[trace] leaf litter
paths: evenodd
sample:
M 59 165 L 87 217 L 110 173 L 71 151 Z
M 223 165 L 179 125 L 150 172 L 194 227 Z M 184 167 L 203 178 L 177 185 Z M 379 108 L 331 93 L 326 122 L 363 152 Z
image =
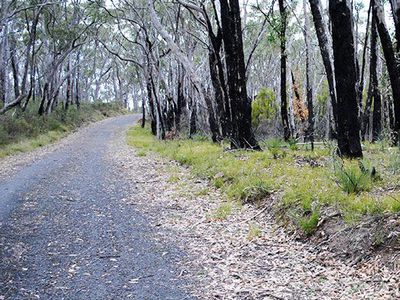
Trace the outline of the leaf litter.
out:
M 398 263 L 394 263 L 392 267 L 382 264 L 379 255 L 352 265 L 337 258 L 335 254 L 323 247 L 317 247 L 311 242 L 298 241 L 277 224 L 268 206 L 260 208 L 250 204 L 234 205 L 232 212 L 224 219 L 216 220 L 209 217 L 228 199 L 221 192 L 212 187 L 208 182 L 192 176 L 189 169 L 151 154 L 144 156 L 137 156 L 135 150 L 125 145 L 120 145 L 119 150 L 110 157 L 118 165 L 117 169 L 125 174 L 136 193 L 122 200 L 128 204 L 135 205 L 138 210 L 144 212 L 157 230 L 158 240 L 176 244 L 187 254 L 185 258 L 176 262 L 181 270 L 180 276 L 187 278 L 193 295 L 200 299 L 400 299 L 400 271 Z M 260 234 L 250 239 L 248 237 L 252 225 L 260 229 Z M 176 182 L 170 182 L 171 171 L 180 180 Z M 273 194 L 268 201 L 275 201 Z

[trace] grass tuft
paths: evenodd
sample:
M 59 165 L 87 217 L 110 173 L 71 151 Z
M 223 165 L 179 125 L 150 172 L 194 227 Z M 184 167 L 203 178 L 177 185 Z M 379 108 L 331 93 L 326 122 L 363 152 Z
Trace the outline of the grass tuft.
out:
M 312 212 L 310 216 L 304 217 L 301 218 L 299 224 L 300 222 L 300 227 L 302 230 L 306 235 L 310 235 L 315 232 L 316 228 L 317 229 L 319 218 L 319 213 L 316 209 L 316 211 Z

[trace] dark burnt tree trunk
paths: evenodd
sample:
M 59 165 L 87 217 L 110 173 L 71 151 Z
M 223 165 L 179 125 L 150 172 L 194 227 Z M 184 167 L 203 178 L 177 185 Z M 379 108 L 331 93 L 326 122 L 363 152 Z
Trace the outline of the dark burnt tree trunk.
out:
M 197 132 L 197 123 L 196 119 L 197 111 L 197 105 L 193 99 L 192 95 L 191 97 L 190 95 L 190 105 L 191 111 L 190 109 L 189 126 L 189 138 L 192 138 Z
M 281 115 L 282 123 L 284 131 L 284 139 L 287 140 L 290 138 L 290 128 L 288 116 L 287 89 L 286 88 L 287 57 L 286 50 L 286 39 L 287 17 L 287 13 L 285 4 L 283 0 L 279 0 L 279 8 L 281 21 L 280 28 L 280 55 L 281 53 L 280 62 L 281 74 L 280 85 L 281 107 Z
M 214 33 L 211 22 L 208 17 L 207 13 L 205 12 L 206 21 L 209 39 L 210 40 L 209 53 L 209 65 L 211 82 L 213 86 L 216 105 L 216 114 L 217 118 L 216 122 L 218 122 L 220 129 L 220 134 L 221 138 L 229 137 L 231 133 L 231 121 L 229 97 L 227 91 L 223 62 L 221 57 L 222 43 L 222 31 L 219 25 L 217 28 L 217 34 Z
M 337 97 L 337 135 L 339 155 L 351 158 L 362 157 L 362 152 L 360 140 L 360 129 L 358 117 L 357 92 L 356 90 L 357 76 L 355 56 L 353 28 L 352 19 L 351 8 L 348 0 L 329 0 L 329 10 L 332 26 L 333 51 Z
M 397 45 L 396 50 L 399 54 L 400 52 L 400 0 L 390 0 L 393 18 L 395 26 L 395 30 L 396 42 Z
M 384 9 L 382 3 L 378 0 L 373 0 L 373 17 L 376 23 L 384 55 L 389 76 L 392 90 L 394 109 L 394 142 L 397 143 L 399 137 L 400 127 L 400 83 L 399 70 L 397 66 L 395 54 L 392 44 L 391 38 L 385 24 Z
M 168 132 L 174 130 L 176 122 L 176 105 L 173 99 L 173 97 L 169 96 L 167 96 L 165 101 L 163 101 L 164 105 L 163 110 L 163 117 L 165 125 L 165 131 Z
M 221 12 L 221 24 L 225 55 L 225 61 L 227 73 L 228 93 L 231 109 L 231 115 L 232 131 L 230 136 L 232 148 L 243 148 L 260 149 L 252 131 L 251 120 L 251 101 L 247 95 L 246 78 L 246 74 L 244 57 L 241 22 L 239 0 L 220 0 Z
M 217 142 L 220 139 L 219 134 L 219 130 L 215 115 L 214 109 L 211 97 L 207 94 L 209 93 L 205 93 L 204 97 L 206 104 L 208 112 L 208 120 L 210 128 L 211 136 L 213 142 Z
M 151 130 L 152 134 L 156 136 L 157 134 L 156 111 L 155 113 L 155 110 L 154 101 L 152 89 L 152 85 L 150 80 L 149 75 L 147 75 L 146 82 L 146 88 L 148 100 L 149 110 L 150 120 L 151 126 Z
M 381 111 L 382 101 L 380 92 L 379 88 L 377 72 L 377 30 L 375 22 L 373 18 L 371 32 L 371 47 L 370 76 L 370 82 L 373 100 L 373 110 L 372 133 L 372 143 L 378 140 L 380 136 L 382 128 L 382 122 L 381 117 L 382 113 Z
M 381 130 L 381 97 L 378 85 L 377 68 L 377 31 L 375 19 L 373 17 L 371 25 L 371 31 L 370 54 L 370 77 L 369 82 L 368 95 L 366 105 L 363 116 L 362 131 L 362 136 L 364 137 L 369 127 L 369 123 L 372 106 L 373 103 L 373 112 L 372 135 L 372 141 L 376 141 L 379 137 Z
M 142 115 L 141 124 L 141 128 L 144 128 L 146 123 L 146 116 L 145 101 L 143 97 L 142 102 Z
M 322 15 L 321 10 L 320 0 L 309 0 L 312 15 L 317 37 L 322 58 L 327 78 L 329 90 L 330 97 L 332 105 L 333 117 L 336 124 L 337 122 L 337 105 L 334 79 L 334 75 L 332 65 L 332 61 L 331 56 L 329 50 L 329 44 L 327 35 L 327 31 L 324 23 Z
M 185 106 L 184 83 L 184 70 L 181 64 L 178 70 L 178 73 L 177 102 L 176 110 L 175 127 L 177 131 L 180 131 L 181 119 L 182 114 L 184 106 Z
M 303 6 L 305 18 L 305 23 L 304 35 L 306 47 L 306 96 L 307 100 L 308 120 L 308 124 L 305 138 L 312 143 L 311 144 L 312 150 L 314 150 L 314 121 L 313 100 L 313 92 L 311 80 L 311 64 L 310 57 L 311 53 L 310 37 L 309 32 L 310 34 L 310 29 L 309 20 L 307 12 L 307 4 L 306 0 L 303 0 Z

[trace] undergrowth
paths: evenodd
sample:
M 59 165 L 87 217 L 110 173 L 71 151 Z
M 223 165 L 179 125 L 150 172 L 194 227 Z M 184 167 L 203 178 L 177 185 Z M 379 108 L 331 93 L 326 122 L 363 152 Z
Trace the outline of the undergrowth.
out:
M 83 103 L 78 110 L 74 105 L 66 111 L 60 107 L 55 110 L 48 116 L 39 116 L 37 113 L 37 105 L 32 105 L 24 112 L 17 108 L 8 112 L 4 115 L 0 115 L 0 157 L 22 152 L 26 152 L 38 147 L 54 142 L 65 136 L 70 132 L 85 123 L 90 122 L 97 121 L 111 116 L 115 116 L 126 112 L 120 105 L 109 103 L 93 103 L 89 104 Z
M 280 211 L 306 234 L 310 234 L 314 232 L 320 218 L 320 212 L 325 207 L 330 206 L 340 211 L 345 220 L 355 220 L 366 214 L 378 214 L 386 212 L 396 213 L 400 211 L 400 194 L 397 188 L 400 177 L 395 175 L 390 165 L 397 165 L 399 152 L 396 148 L 390 155 L 379 150 L 381 146 L 368 144 L 365 153 L 366 160 L 361 162 L 355 161 L 344 161 L 340 170 L 346 174 L 340 174 L 337 168 L 332 166 L 332 148 L 321 145 L 313 151 L 292 143 L 288 144 L 280 140 L 271 140 L 261 144 L 266 145 L 265 151 L 225 151 L 223 146 L 212 143 L 204 139 L 186 140 L 160 141 L 154 138 L 146 128 L 134 127 L 128 133 L 128 143 L 142 151 L 152 151 L 184 165 L 190 166 L 194 175 L 210 180 L 215 186 L 225 192 L 230 199 L 251 202 L 268 201 L 272 193 L 279 195 L 278 207 Z M 351 177 L 352 184 L 347 183 L 347 177 Z M 379 163 L 369 165 L 366 161 Z

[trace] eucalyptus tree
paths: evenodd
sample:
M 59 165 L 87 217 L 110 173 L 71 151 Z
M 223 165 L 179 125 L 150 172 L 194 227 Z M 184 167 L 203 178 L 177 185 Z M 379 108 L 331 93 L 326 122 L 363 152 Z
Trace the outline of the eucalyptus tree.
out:
M 399 138 L 400 128 L 400 75 L 392 42 L 391 37 L 385 23 L 384 10 L 381 0 L 372 0 L 373 16 L 375 20 L 381 43 L 388 73 L 392 90 L 393 101 L 394 107 L 394 128 L 393 128 L 395 135 L 394 140 L 397 144 Z
M 209 64 L 213 87 L 217 99 L 211 100 L 207 92 L 206 86 L 197 75 L 194 64 L 180 48 L 169 32 L 162 25 L 153 3 L 148 0 L 148 5 L 153 24 L 165 41 L 175 56 L 181 63 L 197 88 L 201 93 L 208 108 L 210 129 L 213 134 L 213 140 L 217 139 L 216 134 L 228 137 L 233 148 L 250 148 L 255 149 L 259 148 L 251 128 L 251 102 L 247 94 L 246 73 L 239 2 L 235 0 L 231 1 L 224 1 L 220 0 L 218 10 L 215 5 L 211 5 L 211 14 L 205 5 L 179 1 L 179 3 L 198 15 L 197 20 L 206 27 L 209 40 Z M 221 129 L 218 133 L 217 120 L 221 121 L 219 125 Z M 217 110 L 218 120 L 215 116 L 214 110 Z M 216 105 L 215 101 L 220 101 Z
M 357 89 L 356 91 L 357 77 L 354 42 L 352 15 L 351 12 L 350 1 L 334 0 L 329 0 L 329 11 L 332 22 L 332 35 L 333 45 L 334 65 L 337 95 L 337 132 L 338 148 L 340 155 L 346 156 L 351 158 L 362 157 L 362 152 L 360 140 L 360 128 L 358 118 Z
M 291 137 L 290 128 L 288 114 L 287 88 L 286 84 L 287 78 L 286 80 L 287 74 L 287 60 L 286 45 L 287 39 L 286 34 L 288 14 L 285 1 L 283 0 L 279 0 L 279 11 L 281 20 L 280 25 L 280 30 L 279 34 L 280 38 L 280 46 L 281 54 L 280 58 L 281 66 L 280 65 L 281 71 L 280 78 L 281 85 L 280 89 L 281 97 L 281 114 L 282 122 L 284 130 L 284 139 L 287 140 Z
M 323 15 L 320 0 L 309 0 L 310 7 L 313 18 L 314 25 L 317 38 L 324 67 L 329 89 L 329 93 L 332 107 L 332 111 L 333 117 L 335 121 L 333 125 L 336 126 L 337 122 L 337 105 L 335 85 L 335 81 L 333 67 L 333 62 L 330 50 L 330 44 L 326 24 Z

